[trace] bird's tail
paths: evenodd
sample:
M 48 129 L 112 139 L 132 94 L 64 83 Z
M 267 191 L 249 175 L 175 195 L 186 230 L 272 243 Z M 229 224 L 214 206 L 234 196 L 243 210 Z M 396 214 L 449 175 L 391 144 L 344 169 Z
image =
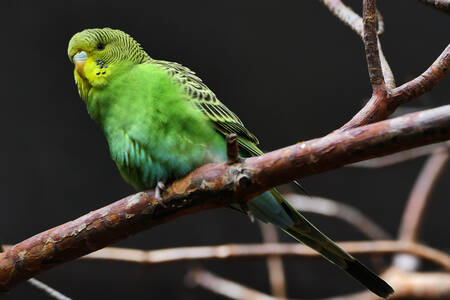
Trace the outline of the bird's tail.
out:
M 322 256 L 342 269 L 374 293 L 381 297 L 386 298 L 395 291 L 387 283 L 371 271 L 351 255 L 342 249 L 313 225 L 286 201 L 277 190 L 273 190 L 251 200 L 247 203 L 250 210 L 254 216 L 263 221 L 275 224 L 298 241 L 310 247 L 319 252 Z

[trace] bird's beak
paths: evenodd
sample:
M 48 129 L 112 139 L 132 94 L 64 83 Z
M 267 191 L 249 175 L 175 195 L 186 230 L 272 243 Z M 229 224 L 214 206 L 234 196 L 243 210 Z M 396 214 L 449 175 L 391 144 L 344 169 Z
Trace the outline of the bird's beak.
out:
M 86 52 L 85 51 L 81 51 L 79 52 L 73 56 L 73 63 L 75 64 L 75 68 L 79 75 L 82 76 L 83 76 L 83 71 L 86 61 L 88 58 L 88 56 Z

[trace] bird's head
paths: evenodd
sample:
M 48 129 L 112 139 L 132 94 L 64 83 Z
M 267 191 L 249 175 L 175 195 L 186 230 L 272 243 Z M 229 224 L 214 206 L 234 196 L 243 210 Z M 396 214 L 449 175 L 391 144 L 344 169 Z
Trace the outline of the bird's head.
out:
M 71 39 L 68 46 L 68 53 L 69 59 L 75 64 L 75 70 L 74 72 L 76 80 L 83 98 L 86 96 L 82 90 L 86 88 L 104 86 L 115 73 L 115 69 L 124 64 L 137 64 L 142 63 L 151 59 L 148 55 L 134 39 L 123 31 L 109 28 L 97 29 L 87 29 L 75 34 Z M 88 87 L 82 87 L 79 85 L 88 85 Z

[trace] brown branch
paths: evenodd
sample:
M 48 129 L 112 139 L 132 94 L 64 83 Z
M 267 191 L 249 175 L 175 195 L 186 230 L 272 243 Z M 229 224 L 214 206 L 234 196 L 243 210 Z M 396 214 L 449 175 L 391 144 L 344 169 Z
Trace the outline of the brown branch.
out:
M 340 130 L 346 130 L 357 127 L 384 119 L 394 112 L 397 107 L 413 99 L 418 97 L 432 89 L 445 75 L 450 65 L 450 46 L 449 44 L 435 62 L 422 74 L 418 77 L 392 90 L 388 96 L 381 93 L 374 94 L 366 105 L 346 124 Z
M 430 5 L 434 6 L 436 8 L 441 9 L 447 12 L 450 12 L 450 0 L 418 0 L 421 2 Z
M 219 260 L 235 258 L 266 258 L 267 256 L 280 255 L 290 257 L 298 257 L 319 258 L 320 254 L 306 246 L 295 243 L 287 243 L 283 244 L 231 244 L 215 246 L 205 246 L 183 247 L 145 251 L 144 250 L 110 247 L 105 248 L 89 254 L 83 257 L 87 259 L 111 260 L 144 264 L 155 264 L 185 261 L 219 259 Z M 385 254 L 406 253 L 414 255 L 433 262 L 447 270 L 450 271 L 450 256 L 443 252 L 417 243 L 402 241 L 389 241 L 369 241 L 347 242 L 339 242 L 338 245 L 348 252 L 354 255 L 364 255 Z
M 57 290 L 48 285 L 41 281 L 34 278 L 31 278 L 27 280 L 27 283 L 33 287 L 41 291 L 51 298 L 58 300 L 73 300 Z M 12 247 L 8 245 L 0 245 L 0 252 L 2 252 Z
M 342 130 L 345 130 L 367 124 L 383 120 L 393 113 L 398 106 L 420 96 L 434 87 L 445 75 L 450 65 L 450 44 L 446 48 L 434 63 L 425 72 L 415 79 L 396 88 L 393 74 L 381 50 L 381 46 L 379 42 L 375 43 L 376 33 L 375 25 L 376 21 L 375 1 L 371 0 L 365 0 L 364 13 L 365 11 L 367 20 L 364 25 L 361 17 L 354 12 L 349 7 L 344 5 L 340 0 L 320 0 L 324 5 L 343 22 L 354 30 L 359 35 L 363 38 L 365 42 L 368 66 L 370 74 L 372 85 L 379 87 L 381 83 L 379 79 L 383 76 L 388 89 L 388 93 L 381 92 L 374 88 L 374 92 L 371 98 L 364 108 L 359 111 L 348 123 L 343 126 Z M 377 53 L 376 48 L 378 48 L 380 64 L 376 56 Z M 379 70 L 381 64 L 382 75 Z
M 152 227 L 186 214 L 226 205 L 238 201 L 245 201 L 275 186 L 300 178 L 338 168 L 350 163 L 428 144 L 450 139 L 450 105 L 434 109 L 416 113 L 342 132 L 335 132 L 324 137 L 312 140 L 274 151 L 258 157 L 252 157 L 235 164 L 217 163 L 205 165 L 169 186 L 163 194 L 164 207 L 155 199 L 153 192 L 142 192 L 132 195 L 77 219 L 34 236 L 18 244 L 0 255 L 0 290 L 5 291 L 21 281 L 28 279 L 45 270 L 102 248 L 138 232 Z
M 391 269 L 383 274 L 383 278 L 391 284 L 396 292 L 388 299 L 400 299 L 407 300 L 419 299 L 423 300 L 428 299 L 448 299 L 450 296 L 450 274 L 446 273 L 407 273 L 397 269 Z M 215 293 L 231 299 L 235 299 L 244 300 L 249 299 L 256 300 L 273 300 L 284 299 L 272 297 L 259 291 L 255 290 L 233 281 L 226 279 L 205 270 L 197 269 L 189 272 L 187 276 L 188 283 L 193 286 L 198 286 Z M 377 296 L 367 292 L 364 292 L 346 296 L 327 298 L 323 300 L 379 300 Z
M 449 159 L 449 150 L 445 148 L 443 149 L 437 149 L 433 155 L 428 159 L 418 178 L 412 190 L 405 209 L 399 231 L 399 237 L 401 240 L 412 241 L 416 241 L 418 236 L 421 225 L 428 202 L 429 203 L 431 194 Z
M 365 48 L 367 64 L 368 68 L 370 81 L 372 85 L 373 93 L 386 93 L 386 88 L 383 75 L 379 53 L 378 47 L 377 22 L 377 15 L 376 0 L 363 0 L 363 39 Z
M 283 263 L 281 256 L 269 256 L 267 259 L 267 265 L 271 290 L 272 293 L 275 297 L 284 298 L 286 297 L 286 283 L 284 270 Z M 258 224 L 260 228 L 264 243 L 270 244 L 274 244 L 279 242 L 278 234 L 277 229 L 274 225 L 264 223 L 258 220 Z
M 228 135 L 227 135 L 226 139 L 227 159 L 228 164 L 232 164 L 240 161 L 239 152 L 239 148 L 237 136 L 237 135 L 233 133 Z
M 388 111 L 391 113 L 400 105 L 420 96 L 429 91 L 444 77 L 450 66 L 450 44 L 448 44 L 441 54 L 426 71 L 416 78 L 394 89 L 392 93 L 391 97 L 388 101 Z
M 225 279 L 218 276 L 212 273 L 202 269 L 196 269 L 190 271 L 186 276 L 186 280 L 189 285 L 193 287 L 198 286 L 215 293 L 231 299 L 250 300 L 276 300 L 287 299 L 283 297 L 273 297 L 230 280 Z
M 362 38 L 364 38 L 363 19 L 357 14 L 349 7 L 343 4 L 341 0 L 320 0 L 335 16 L 348 26 Z M 391 69 L 382 51 L 381 44 L 378 39 L 377 43 L 378 47 L 378 51 L 379 57 L 381 61 L 381 65 L 385 82 L 388 89 L 392 89 L 395 88 L 395 80 Z M 378 24 L 378 34 L 380 35 L 384 30 L 384 24 L 381 15 L 378 11 L 378 20 L 382 22 Z

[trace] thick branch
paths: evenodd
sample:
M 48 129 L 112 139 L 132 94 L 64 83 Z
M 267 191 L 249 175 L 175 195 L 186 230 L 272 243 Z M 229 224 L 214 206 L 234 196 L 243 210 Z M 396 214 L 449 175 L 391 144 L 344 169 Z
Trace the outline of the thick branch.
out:
M 153 192 L 142 192 L 125 198 L 77 219 L 34 236 L 18 244 L 0 255 L 0 290 L 5 291 L 20 282 L 34 276 L 42 271 L 87 254 L 139 232 L 183 215 L 206 209 L 227 205 L 231 202 L 245 201 L 275 186 L 303 177 L 342 167 L 343 165 L 427 144 L 450 139 L 450 105 L 438 108 L 416 113 L 342 132 L 336 132 L 321 138 L 312 140 L 271 152 L 259 157 L 253 157 L 232 165 L 225 163 L 216 163 L 203 166 L 169 186 L 163 195 L 165 207 L 159 204 L 154 197 Z

